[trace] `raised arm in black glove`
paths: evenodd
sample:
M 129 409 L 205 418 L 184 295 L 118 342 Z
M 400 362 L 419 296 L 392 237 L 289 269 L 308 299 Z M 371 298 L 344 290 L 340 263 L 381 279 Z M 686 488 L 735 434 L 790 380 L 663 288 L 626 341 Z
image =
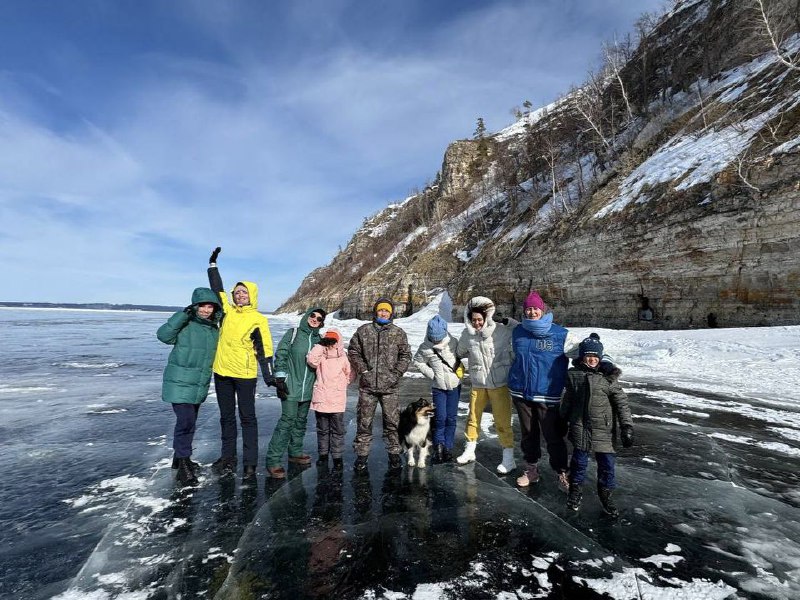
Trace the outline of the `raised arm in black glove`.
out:
M 336 340 L 334 338 L 328 337 L 322 337 L 317 343 L 323 346 L 327 347 L 332 346 L 336 344 Z
M 275 379 L 275 385 L 277 392 L 278 399 L 285 400 L 288 398 L 289 390 L 284 377 L 280 377 Z
M 195 314 L 195 306 L 193 305 L 187 305 L 182 311 L 191 317 Z
M 216 263 L 217 258 L 221 251 L 221 247 L 216 247 L 210 256 L 209 260 L 209 264 L 213 264 Z
M 497 323 L 504 324 L 502 325 L 507 325 L 509 321 L 509 319 L 505 317 L 497 317 L 499 318 L 494 318 L 494 321 Z
M 633 428 L 631 425 L 624 425 L 621 430 L 621 436 L 622 444 L 624 448 L 629 448 L 633 445 L 634 441 Z

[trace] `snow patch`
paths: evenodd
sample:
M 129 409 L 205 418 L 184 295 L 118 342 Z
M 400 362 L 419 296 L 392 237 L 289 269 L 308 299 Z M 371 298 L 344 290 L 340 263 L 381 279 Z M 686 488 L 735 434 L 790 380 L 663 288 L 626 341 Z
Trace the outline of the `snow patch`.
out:
M 685 559 L 681 556 L 677 556 L 673 554 L 669 555 L 657 554 L 659 555 L 654 555 L 645 558 L 639 559 L 640 562 L 653 564 L 662 569 L 666 565 L 672 567 Z

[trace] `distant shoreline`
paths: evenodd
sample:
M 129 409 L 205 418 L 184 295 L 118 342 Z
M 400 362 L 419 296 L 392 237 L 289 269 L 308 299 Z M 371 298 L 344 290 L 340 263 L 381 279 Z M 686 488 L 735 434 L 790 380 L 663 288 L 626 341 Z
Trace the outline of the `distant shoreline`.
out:
M 124 304 L 94 303 L 58 303 L 36 302 L 0 302 L 0 308 L 33 309 L 90 310 L 97 311 L 151 312 L 174 312 L 183 308 L 175 306 L 144 305 Z

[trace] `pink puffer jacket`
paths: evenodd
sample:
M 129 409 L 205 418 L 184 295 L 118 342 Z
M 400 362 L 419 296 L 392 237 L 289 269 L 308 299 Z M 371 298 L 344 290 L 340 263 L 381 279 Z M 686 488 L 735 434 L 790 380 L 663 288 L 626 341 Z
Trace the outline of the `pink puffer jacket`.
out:
M 307 356 L 307 361 L 310 366 L 316 369 L 316 378 L 310 409 L 325 413 L 340 413 L 345 411 L 346 403 L 347 386 L 354 380 L 354 375 L 346 352 L 340 339 L 335 345 L 327 347 L 317 344 L 313 346 Z

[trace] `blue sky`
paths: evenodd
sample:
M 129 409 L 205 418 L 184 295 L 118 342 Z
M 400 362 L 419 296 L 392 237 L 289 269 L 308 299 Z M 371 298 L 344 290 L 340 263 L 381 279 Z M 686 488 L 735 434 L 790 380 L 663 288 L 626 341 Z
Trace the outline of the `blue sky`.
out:
M 291 294 L 309 270 L 327 263 L 367 217 L 433 179 L 449 141 L 472 136 L 479 115 L 493 132 L 513 122 L 511 109 L 528 99 L 536 106 L 548 104 L 599 62 L 601 42 L 628 30 L 642 11 L 659 9 L 662 0 L 497 0 L 293 1 L 9 0 L 0 3 L 0 245 L 3 265 L 0 300 L 185 304 L 195 286 L 206 285 L 205 266 L 212 247 L 223 246 L 219 264 L 225 283 L 249 278 L 261 285 L 261 309 L 272 309 Z

